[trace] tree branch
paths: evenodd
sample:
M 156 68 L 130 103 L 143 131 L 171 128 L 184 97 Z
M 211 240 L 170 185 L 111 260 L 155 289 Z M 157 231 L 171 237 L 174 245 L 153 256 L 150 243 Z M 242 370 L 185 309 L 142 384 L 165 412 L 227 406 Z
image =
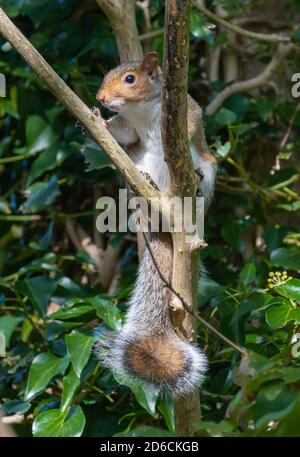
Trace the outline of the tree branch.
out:
M 195 196 L 196 192 L 197 182 L 188 145 L 187 118 L 187 84 L 188 66 L 190 1 L 174 0 L 166 1 L 163 72 L 164 78 L 162 96 L 162 137 L 164 149 L 164 156 L 169 168 L 171 178 L 168 193 L 170 198 L 174 197 Z M 181 233 L 172 233 L 173 252 L 172 286 L 187 303 L 191 303 L 192 308 L 196 308 L 196 294 L 199 265 L 199 253 L 192 252 L 186 242 L 186 233 L 183 227 Z M 176 431 L 183 436 L 194 436 L 195 424 L 201 420 L 199 392 L 195 391 L 186 397 L 174 400 Z M 174 328 L 178 335 L 190 341 L 196 341 L 196 328 L 192 315 L 186 312 L 182 304 L 180 301 L 171 310 L 171 316 Z M 171 303 L 175 303 L 176 295 Z
M 11 21 L 0 7 L 0 31 L 4 36 L 26 61 L 54 95 L 89 132 L 96 142 L 104 149 L 120 172 L 125 176 L 133 190 L 138 194 L 143 196 L 149 203 L 152 198 L 156 198 L 161 195 L 140 173 L 126 153 L 92 113 L 91 111 L 81 100 L 65 83 Z
M 96 0 L 98 4 L 111 22 L 118 46 L 121 62 L 134 61 L 142 60 L 143 53 L 141 44 L 138 38 L 138 33 L 135 18 L 135 0 Z
M 189 21 L 190 1 L 169 0 L 166 7 L 165 22 L 164 56 L 163 69 L 164 80 L 162 94 L 162 136 L 165 160 L 168 165 L 171 177 L 170 187 L 169 191 L 174 195 L 182 196 L 193 195 L 195 184 L 195 175 L 193 172 L 193 166 L 188 144 L 187 119 L 187 85 L 189 54 Z
M 212 115 L 217 112 L 227 98 L 235 94 L 242 92 L 250 91 L 261 87 L 267 84 L 271 79 L 274 74 L 278 69 L 281 65 L 287 55 L 295 48 L 293 44 L 290 43 L 286 45 L 280 44 L 277 49 L 272 59 L 266 67 L 260 74 L 253 78 L 244 81 L 236 82 L 227 87 L 218 94 L 209 104 L 206 109 L 207 115 Z
M 256 40 L 265 42 L 278 43 L 286 43 L 291 41 L 290 37 L 276 34 L 270 34 L 258 33 L 247 30 L 236 25 L 231 23 L 215 14 L 204 6 L 202 2 L 198 0 L 194 0 L 194 6 L 206 16 L 216 23 L 240 35 Z

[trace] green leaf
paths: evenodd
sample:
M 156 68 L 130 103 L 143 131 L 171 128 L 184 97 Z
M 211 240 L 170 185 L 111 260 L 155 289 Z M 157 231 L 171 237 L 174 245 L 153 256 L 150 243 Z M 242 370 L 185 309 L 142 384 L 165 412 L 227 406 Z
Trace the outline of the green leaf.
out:
M 23 213 L 32 213 L 37 212 L 53 203 L 60 192 L 56 176 L 52 176 L 48 182 L 38 182 L 32 185 L 29 189 L 29 196 L 25 202 L 21 205 L 21 209 Z
M 90 336 L 78 330 L 73 330 L 70 334 L 65 336 L 65 340 L 67 348 L 68 354 L 72 363 L 74 370 L 79 378 L 83 369 L 87 363 L 90 356 L 93 344 L 93 338 Z
M 237 119 L 237 115 L 234 112 L 223 107 L 222 107 L 214 117 L 215 122 L 217 122 L 218 123 L 220 127 L 222 127 L 234 124 L 235 123 Z
M 108 167 L 115 168 L 114 164 L 111 161 L 109 157 L 98 145 L 94 144 L 90 144 L 90 145 L 86 147 L 82 153 L 85 159 L 85 163 L 88 165 L 86 169 L 86 171 L 97 170 L 104 169 L 102 168 Z
M 82 305 L 76 309 L 80 310 L 86 305 L 90 306 L 91 311 L 93 308 L 96 312 L 97 316 L 101 318 L 105 323 L 109 327 L 114 330 L 119 330 L 122 326 L 122 321 L 121 314 L 118 308 L 112 304 L 112 301 L 107 299 L 100 296 L 91 297 L 77 298 L 69 300 L 63 304 L 61 311 L 58 311 L 59 315 L 55 313 L 54 317 L 62 319 L 65 311 L 77 305 Z M 71 310 L 70 315 L 71 317 Z
M 293 32 L 292 37 L 292 41 L 296 43 L 300 43 L 300 27 L 299 27 Z
M 46 171 L 51 170 L 56 167 L 56 148 L 52 147 L 41 152 L 37 159 L 34 161 L 30 169 L 30 171 L 27 182 L 27 186 L 29 186 L 39 177 Z
M 71 368 L 70 373 L 66 376 L 64 377 L 63 384 L 63 393 L 61 403 L 61 412 L 64 413 L 69 406 L 70 406 L 74 396 L 77 389 L 80 384 L 80 377 L 78 377 L 76 373 L 72 367 Z
M 14 414 L 23 414 L 25 413 L 29 410 L 31 406 L 30 402 L 25 402 L 18 400 L 12 400 L 4 399 L 3 403 L 2 405 L 5 411 L 5 413 L 9 415 Z
M 273 290 L 282 295 L 288 298 L 296 301 L 300 304 L 300 280 L 298 279 L 291 279 L 285 284 L 281 286 L 274 287 Z
M 248 410 L 249 418 L 252 418 L 255 422 L 256 427 L 259 428 L 267 424 L 271 421 L 275 421 L 280 419 L 286 416 L 293 408 L 295 404 L 295 398 L 293 394 L 287 391 L 282 391 L 274 400 L 269 400 L 264 394 L 260 392 L 257 397 L 256 401 L 252 407 Z
M 284 268 L 288 270 L 300 270 L 300 251 L 299 249 L 295 247 L 290 247 L 292 248 L 279 248 L 273 251 L 272 252 L 270 258 L 271 261 L 274 266 Z
M 25 394 L 24 400 L 29 400 L 40 393 L 45 390 L 45 389 L 53 377 L 59 374 L 63 374 L 69 364 L 69 360 L 66 356 L 65 358 L 57 357 L 51 353 L 41 353 L 33 359 L 29 372 Z
M 2 334 L 4 337 L 5 344 L 5 348 L 8 349 L 9 347 L 11 337 L 15 329 L 22 319 L 21 317 L 11 316 L 2 316 L 4 317 L 0 317 L 0 335 Z M 0 350 L 1 352 L 1 347 Z
M 158 407 L 158 409 L 161 413 L 164 418 L 165 421 L 168 428 L 171 432 L 175 432 L 175 422 L 174 405 L 172 400 L 170 396 L 166 396 L 159 402 Z
M 299 381 L 300 381 L 300 368 L 289 367 L 285 367 L 284 369 L 283 367 L 283 379 L 286 384 L 295 383 Z
M 54 144 L 58 137 L 54 132 L 51 126 L 46 123 L 42 117 L 36 115 L 32 115 L 27 118 L 26 123 L 26 135 L 28 147 L 27 151 L 30 155 L 48 148 L 53 144 Z
M 88 302 L 93 303 L 96 310 L 97 316 L 101 318 L 107 325 L 109 327 L 114 330 L 120 330 L 122 326 L 122 320 L 120 312 L 118 308 L 112 305 L 111 301 L 101 298 L 94 299 L 89 299 Z
M 26 297 L 28 297 L 35 306 L 39 311 L 43 318 L 46 316 L 46 311 L 50 298 L 54 292 L 56 287 L 56 281 L 52 279 L 45 276 L 39 276 L 27 279 L 18 281 L 15 286 L 16 290 Z
M 207 421 L 202 421 L 198 424 L 196 429 L 197 433 L 201 432 L 202 431 L 206 431 L 209 436 L 216 437 L 228 436 L 229 435 L 233 432 L 234 428 L 232 424 L 231 424 L 227 421 L 224 420 L 219 422 Z
M 232 322 L 242 317 L 246 314 L 250 312 L 255 310 L 257 311 L 265 308 L 269 303 L 272 299 L 272 296 L 268 294 L 260 292 L 255 291 L 246 298 L 240 305 L 237 309 L 232 318 Z
M 292 212 L 299 211 L 300 209 L 300 200 L 296 201 L 294 201 L 287 203 L 279 204 L 275 206 L 278 208 L 283 209 L 287 211 Z
M 37 416 L 33 423 L 33 437 L 79 437 L 82 435 L 85 425 L 85 417 L 81 407 L 79 406 L 73 406 L 68 413 L 61 413 L 61 411 L 56 409 L 51 409 L 41 413 Z
M 156 403 L 159 396 L 159 388 L 151 384 L 142 383 L 142 382 L 137 383 L 132 381 L 126 377 L 118 373 L 114 372 L 113 375 L 115 379 L 119 384 L 124 385 L 130 388 L 134 394 L 137 401 L 150 415 L 154 416 L 156 412 Z
M 213 30 L 216 28 L 215 24 L 209 23 L 206 19 L 204 15 L 203 15 L 198 11 L 194 9 L 192 9 L 190 16 L 190 22 L 191 20 L 190 27 L 191 33 L 194 37 L 205 40 L 211 43 L 213 42 L 214 36 Z
M 197 293 L 198 293 L 199 306 L 203 305 L 213 298 L 219 296 L 224 292 L 225 288 L 225 287 L 219 284 L 215 281 L 207 277 L 202 278 L 200 273 L 200 279 L 198 282 L 198 289 Z
M 231 144 L 228 140 L 226 143 L 222 144 L 220 143 L 217 148 L 216 153 L 217 156 L 221 158 L 225 158 L 230 152 L 231 148 Z
M 64 308 L 53 313 L 49 316 L 49 319 L 67 320 L 69 319 L 76 318 L 83 315 L 91 312 L 95 310 L 92 306 L 88 305 L 84 306 L 83 304 L 83 306 L 79 306 L 74 308 L 66 309 L 64 309 Z
M 252 263 L 248 263 L 246 264 L 245 264 L 240 274 L 240 278 L 241 282 L 244 286 L 246 286 L 250 284 L 255 280 L 256 274 L 256 268 L 254 264 Z
M 290 314 L 293 309 L 292 305 L 286 300 L 282 304 L 270 307 L 267 311 L 266 314 L 266 320 L 267 322 L 270 327 L 275 329 L 284 327 L 289 320 L 291 320 L 291 316 Z

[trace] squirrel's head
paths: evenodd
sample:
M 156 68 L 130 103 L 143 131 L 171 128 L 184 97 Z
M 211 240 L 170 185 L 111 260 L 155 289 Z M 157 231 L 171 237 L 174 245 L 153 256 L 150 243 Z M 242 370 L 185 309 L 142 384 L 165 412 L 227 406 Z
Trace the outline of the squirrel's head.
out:
M 104 79 L 97 93 L 96 97 L 99 102 L 112 111 L 118 112 L 126 105 L 151 99 L 160 94 L 160 85 L 156 85 L 159 78 L 159 60 L 156 52 L 150 52 L 145 55 L 143 62 L 122 64 L 109 72 Z

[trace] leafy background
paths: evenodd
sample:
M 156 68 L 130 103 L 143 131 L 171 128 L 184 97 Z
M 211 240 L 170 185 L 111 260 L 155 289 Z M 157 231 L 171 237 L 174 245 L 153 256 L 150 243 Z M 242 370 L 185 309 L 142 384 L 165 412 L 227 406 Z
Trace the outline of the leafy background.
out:
M 123 181 L 107 158 L 52 96 L 8 43 L 0 38 L 0 71 L 6 75 L 8 90 L 7 97 L 0 99 L 0 312 L 0 330 L 6 338 L 6 357 L 1 358 L 0 385 L 4 415 L 22 417 L 15 426 L 16 434 L 24 436 L 54 436 L 171 435 L 175 434 L 172 401 L 168 398 L 159 398 L 157 391 L 124 385 L 121 380 L 101 368 L 94 357 L 95 329 L 120 328 L 136 272 L 137 253 L 134 235 L 118 234 L 101 240 L 103 250 L 114 258 L 115 284 L 111 289 L 102 283 L 92 256 L 74 241 L 74 231 L 95 240 L 94 229 L 96 213 L 94 201 L 97 195 L 116 195 Z M 300 321 L 299 140 L 300 114 L 291 93 L 291 75 L 299 70 L 299 57 L 294 53 L 285 61 L 284 66 L 273 78 L 276 83 L 253 93 L 244 93 L 230 97 L 217 113 L 205 120 L 209 144 L 219 163 L 219 175 L 215 199 L 206 222 L 206 240 L 208 244 L 202 256 L 210 275 L 206 285 L 199 285 L 199 303 L 201 315 L 230 339 L 247 349 L 248 355 L 243 357 L 201 326 L 198 330 L 199 343 L 206 351 L 210 366 L 201 394 L 203 420 L 197 426 L 198 436 L 299 436 L 300 380 L 299 350 L 297 345 Z M 2 0 L 1 5 L 9 15 L 54 68 L 87 104 L 94 106 L 96 91 L 106 71 L 118 64 L 117 50 L 110 24 L 94 1 L 60 0 Z M 191 15 L 190 64 L 190 93 L 204 106 L 225 86 L 222 70 L 218 81 L 209 81 L 205 71 L 209 55 L 229 43 L 228 33 L 213 26 L 194 8 Z M 244 78 L 261 68 L 273 55 L 273 45 L 251 41 L 246 43 L 243 55 L 239 57 L 240 77 Z M 273 13 L 268 1 L 214 1 L 236 16 Z M 299 22 L 300 6 L 298 0 L 281 2 L 276 13 L 293 27 Z M 152 30 L 163 27 L 164 1 L 152 0 L 151 5 Z M 158 36 L 149 44 L 162 55 L 162 36 Z M 137 8 L 137 19 L 140 32 L 144 31 L 144 15 Z M 299 42 L 299 29 L 294 28 L 294 40 Z M 281 142 L 290 126 L 287 142 Z

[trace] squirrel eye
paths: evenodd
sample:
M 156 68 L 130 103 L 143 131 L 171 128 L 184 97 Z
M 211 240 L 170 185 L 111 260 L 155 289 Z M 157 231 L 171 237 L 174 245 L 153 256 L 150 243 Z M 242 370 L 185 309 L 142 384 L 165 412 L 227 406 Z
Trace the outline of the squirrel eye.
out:
M 135 76 L 130 74 L 131 75 L 127 75 L 125 79 L 125 82 L 131 84 L 135 81 Z

